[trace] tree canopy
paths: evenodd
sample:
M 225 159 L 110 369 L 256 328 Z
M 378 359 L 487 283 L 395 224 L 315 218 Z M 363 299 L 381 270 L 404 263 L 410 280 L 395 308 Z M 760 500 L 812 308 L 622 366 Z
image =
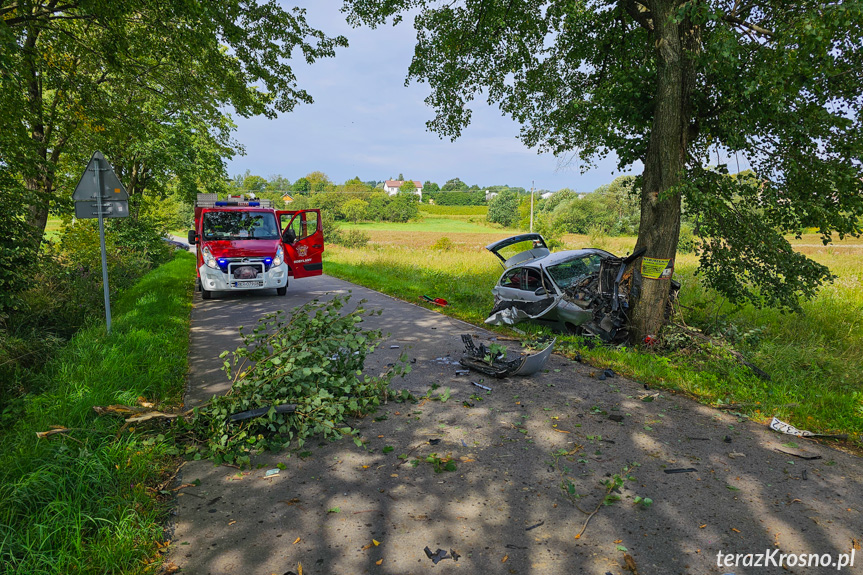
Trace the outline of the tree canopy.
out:
M 709 284 L 734 300 L 797 309 L 800 301 L 831 277 L 829 270 L 792 250 L 784 235 L 815 227 L 825 240 L 861 233 L 863 132 L 860 127 L 863 9 L 860 0 L 826 2 L 761 0 L 466 0 L 454 4 L 415 0 L 345 0 L 349 22 L 377 26 L 412 14 L 418 38 L 407 79 L 429 83 L 431 92 L 426 101 L 435 112 L 427 127 L 446 137 L 457 138 L 470 122 L 472 99 L 482 96 L 520 123 L 523 142 L 587 165 L 613 152 L 622 168 L 641 162 L 645 169 L 637 184 L 641 209 L 638 245 L 647 249 L 647 256 L 674 260 L 684 198 L 702 238 L 701 269 Z M 633 320 L 638 338 L 660 326 L 668 287 L 660 280 L 650 280 L 636 298 Z M 726 177 L 729 161 L 750 166 L 758 177 L 750 180 Z
M 311 102 L 311 96 L 298 86 L 290 63 L 295 52 L 307 62 L 334 55 L 335 48 L 346 45 L 344 37 L 329 37 L 308 25 L 302 9 L 285 10 L 276 3 L 239 0 L 200 3 L 169 0 L 158 2 L 127 2 L 32 0 L 25 2 L 2 0 L 0 7 L 0 123 L 5 136 L 0 142 L 0 169 L 27 185 L 28 221 L 40 238 L 51 203 L 72 194 L 68 186 L 96 148 L 104 151 L 134 192 L 165 177 L 181 177 L 192 187 L 206 176 L 224 177 L 224 160 L 239 148 L 228 136 L 233 126 L 223 110 L 231 108 L 242 116 L 263 115 L 269 117 L 292 110 L 299 102 Z

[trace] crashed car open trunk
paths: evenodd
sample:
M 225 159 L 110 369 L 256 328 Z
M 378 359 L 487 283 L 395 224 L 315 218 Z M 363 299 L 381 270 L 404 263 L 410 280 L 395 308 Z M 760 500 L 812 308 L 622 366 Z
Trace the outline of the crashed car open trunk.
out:
M 637 274 L 633 274 L 632 263 L 644 254 L 643 249 L 623 259 L 603 250 L 592 248 L 550 253 L 543 238 L 538 234 L 523 234 L 490 244 L 487 248 L 503 262 L 504 272 L 494 289 L 495 305 L 486 323 L 496 325 L 513 325 L 525 321 L 547 326 L 556 331 L 595 336 L 606 342 L 622 342 L 628 337 L 628 330 L 630 301 L 641 285 Z M 670 281 L 670 291 L 673 298 L 679 288 L 678 282 Z

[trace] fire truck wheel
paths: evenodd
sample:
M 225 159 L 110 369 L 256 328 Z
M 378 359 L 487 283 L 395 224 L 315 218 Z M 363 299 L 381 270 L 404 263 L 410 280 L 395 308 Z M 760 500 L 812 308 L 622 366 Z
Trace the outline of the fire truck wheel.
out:
M 278 287 L 277 290 L 277 295 L 280 296 L 285 296 L 287 292 L 287 286 L 283 287 Z
M 202 299 L 207 300 L 211 299 L 212 295 L 212 292 L 207 290 L 202 287 L 201 286 L 201 291 Z

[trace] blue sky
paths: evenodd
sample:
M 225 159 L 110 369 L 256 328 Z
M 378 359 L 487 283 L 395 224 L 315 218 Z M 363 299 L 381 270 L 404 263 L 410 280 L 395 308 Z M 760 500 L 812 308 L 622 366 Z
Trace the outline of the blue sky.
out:
M 310 67 L 300 60 L 293 64 L 301 88 L 307 89 L 316 103 L 300 106 L 274 120 L 234 118 L 238 126 L 235 137 L 246 149 L 246 156 L 237 156 L 227 164 L 230 176 L 248 171 L 264 177 L 280 174 L 292 181 L 316 169 L 324 172 L 337 184 L 358 175 L 362 181 L 396 178 L 402 172 L 406 178 L 442 184 L 455 176 L 467 183 L 485 186 L 504 184 L 529 189 L 533 180 L 537 189 L 557 190 L 566 187 L 587 193 L 617 177 L 614 158 L 604 160 L 583 175 L 578 164 L 567 164 L 551 154 L 539 154 L 518 141 L 519 125 L 482 101 L 475 103 L 471 124 L 454 143 L 425 129 L 434 112 L 423 101 L 430 89 L 426 84 L 403 85 L 416 38 L 411 22 L 372 30 L 368 28 L 352 29 L 339 11 L 340 2 L 324 1 L 296 3 L 307 7 L 309 23 L 330 35 L 342 34 L 348 38 L 350 46 L 337 52 L 336 58 L 320 60 Z

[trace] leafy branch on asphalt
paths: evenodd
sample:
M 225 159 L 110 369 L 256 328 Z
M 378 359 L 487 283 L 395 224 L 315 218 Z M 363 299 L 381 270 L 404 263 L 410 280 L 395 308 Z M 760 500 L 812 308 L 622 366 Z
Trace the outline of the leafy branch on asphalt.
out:
M 193 417 L 180 424 L 186 426 L 192 441 L 185 451 L 196 459 L 209 458 L 218 464 L 225 463 L 244 467 L 250 465 L 250 456 L 265 450 L 285 448 L 293 441 L 301 448 L 307 438 L 316 435 L 335 440 L 349 434 L 360 447 L 359 431 L 346 424 L 348 417 L 361 417 L 374 411 L 387 396 L 388 387 L 393 377 L 406 374 L 411 370 L 405 356 L 385 372 L 375 378 L 363 374 L 365 359 L 382 341 L 380 330 L 362 330 L 360 325 L 366 312 L 361 305 L 346 314 L 343 310 L 350 298 L 337 296 L 326 302 L 315 300 L 295 309 L 289 318 L 281 311 L 263 316 L 249 334 L 240 328 L 243 344 L 232 353 L 222 352 L 223 369 L 232 381 L 232 387 L 226 394 L 214 397 L 206 404 L 194 410 Z M 230 416 L 261 408 L 268 409 L 264 414 L 240 421 L 232 420 Z M 288 412 L 278 406 L 293 406 Z

